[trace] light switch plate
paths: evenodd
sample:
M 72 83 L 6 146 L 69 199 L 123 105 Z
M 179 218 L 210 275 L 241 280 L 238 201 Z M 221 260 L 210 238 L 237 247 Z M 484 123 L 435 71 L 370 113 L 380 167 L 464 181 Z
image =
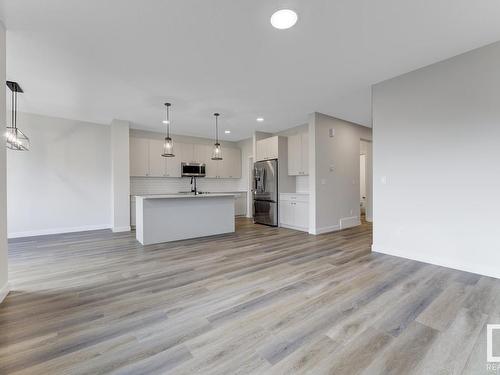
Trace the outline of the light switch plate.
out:
M 330 128 L 329 131 L 329 137 L 334 137 L 335 135 L 335 130 L 334 128 Z

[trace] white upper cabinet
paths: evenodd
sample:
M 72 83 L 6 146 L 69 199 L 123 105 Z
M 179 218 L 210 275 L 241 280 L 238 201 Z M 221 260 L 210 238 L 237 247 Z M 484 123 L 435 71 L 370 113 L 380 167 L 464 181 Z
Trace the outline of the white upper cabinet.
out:
M 165 177 L 181 177 L 181 161 L 178 153 L 176 152 L 180 151 L 180 148 L 177 148 L 175 142 L 174 144 L 174 157 L 168 157 L 164 158 L 166 163 Z
M 180 162 L 182 162 L 191 163 L 197 161 L 195 160 L 194 149 L 194 145 L 192 144 L 181 143 L 177 143 L 177 146 L 178 154 L 180 158 Z M 175 144 L 174 147 L 176 147 Z
M 211 147 L 209 147 L 210 155 L 209 159 L 206 164 L 206 178 L 241 178 L 241 153 L 240 149 L 226 147 L 222 147 L 223 160 L 211 160 Z
M 308 175 L 309 173 L 309 137 L 308 133 L 302 133 L 301 138 L 301 147 L 302 153 L 301 162 L 303 175 Z
M 211 158 L 211 146 L 203 144 L 194 144 L 193 147 L 194 147 L 193 151 L 194 155 L 194 160 L 199 163 L 202 163 L 207 164 L 208 162 Z
M 267 138 L 260 140 L 256 142 L 256 161 L 269 160 L 274 159 L 278 159 L 279 151 L 279 140 L 277 135 L 273 137 Z
M 163 150 L 163 141 L 159 140 L 149 140 L 149 177 L 164 177 L 166 173 L 166 158 L 162 156 Z
M 215 161 L 211 160 L 212 145 L 204 144 L 197 144 L 179 143 L 174 141 L 174 151 L 175 157 L 162 157 L 163 149 L 163 140 L 132 137 L 130 137 L 130 175 L 134 177 L 181 177 L 181 162 L 189 162 L 206 163 L 206 178 L 241 178 L 241 150 L 236 148 L 223 147 L 223 160 L 219 161 Z
M 301 138 L 300 134 L 298 135 L 288 136 L 288 175 L 299 175 L 301 171 Z
M 149 176 L 149 143 L 148 139 L 130 137 L 130 175 L 140 177 L 145 176 Z
M 293 135 L 288 137 L 288 174 L 292 176 L 301 175 L 308 175 L 309 171 L 308 164 L 308 152 L 309 147 L 308 142 L 308 133 L 300 133 L 302 134 Z
M 223 148 L 223 171 L 221 172 L 222 178 L 241 178 L 241 150 L 234 148 Z

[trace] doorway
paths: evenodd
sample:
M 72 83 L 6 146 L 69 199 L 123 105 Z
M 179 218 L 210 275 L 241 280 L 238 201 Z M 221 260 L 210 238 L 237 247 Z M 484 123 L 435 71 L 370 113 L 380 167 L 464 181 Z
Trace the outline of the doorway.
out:
M 360 194 L 359 198 L 360 200 L 360 220 L 372 222 L 372 142 L 368 140 L 360 140 L 360 189 L 359 188 Z

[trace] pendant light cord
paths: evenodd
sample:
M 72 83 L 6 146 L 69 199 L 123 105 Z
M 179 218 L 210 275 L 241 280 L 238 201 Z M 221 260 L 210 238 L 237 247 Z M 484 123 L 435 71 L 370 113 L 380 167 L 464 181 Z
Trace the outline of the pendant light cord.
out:
M 214 116 L 215 116 L 216 124 L 215 134 L 216 144 L 220 143 L 219 142 L 218 135 L 218 118 L 219 114 L 217 113 L 215 113 Z
M 15 113 L 14 117 L 15 121 L 15 128 L 17 131 L 17 89 L 16 89 L 14 97 L 15 99 L 15 110 L 14 114 Z

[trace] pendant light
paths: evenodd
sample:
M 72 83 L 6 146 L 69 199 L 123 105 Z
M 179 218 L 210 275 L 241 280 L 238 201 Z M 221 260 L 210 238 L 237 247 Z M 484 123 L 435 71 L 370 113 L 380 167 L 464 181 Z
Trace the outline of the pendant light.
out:
M 215 141 L 212 154 L 212 160 L 223 160 L 222 155 L 222 151 L 221 146 L 219 142 L 218 135 L 218 117 L 221 115 L 218 113 L 214 113 L 215 121 Z
M 170 109 L 171 103 L 165 103 L 166 110 L 165 119 L 163 122 L 166 126 L 166 136 L 164 140 L 163 148 L 163 152 L 161 156 L 166 157 L 175 157 L 174 153 L 173 152 L 173 142 L 171 137 L 170 136 Z
M 19 129 L 17 127 L 17 96 L 18 92 L 23 93 L 23 91 L 17 82 L 7 81 L 7 85 L 12 92 L 11 107 L 11 127 L 6 127 L 6 131 L 5 135 L 6 139 L 6 144 L 7 148 L 12 150 L 19 151 L 28 151 L 30 146 L 30 142 L 28 137 Z

